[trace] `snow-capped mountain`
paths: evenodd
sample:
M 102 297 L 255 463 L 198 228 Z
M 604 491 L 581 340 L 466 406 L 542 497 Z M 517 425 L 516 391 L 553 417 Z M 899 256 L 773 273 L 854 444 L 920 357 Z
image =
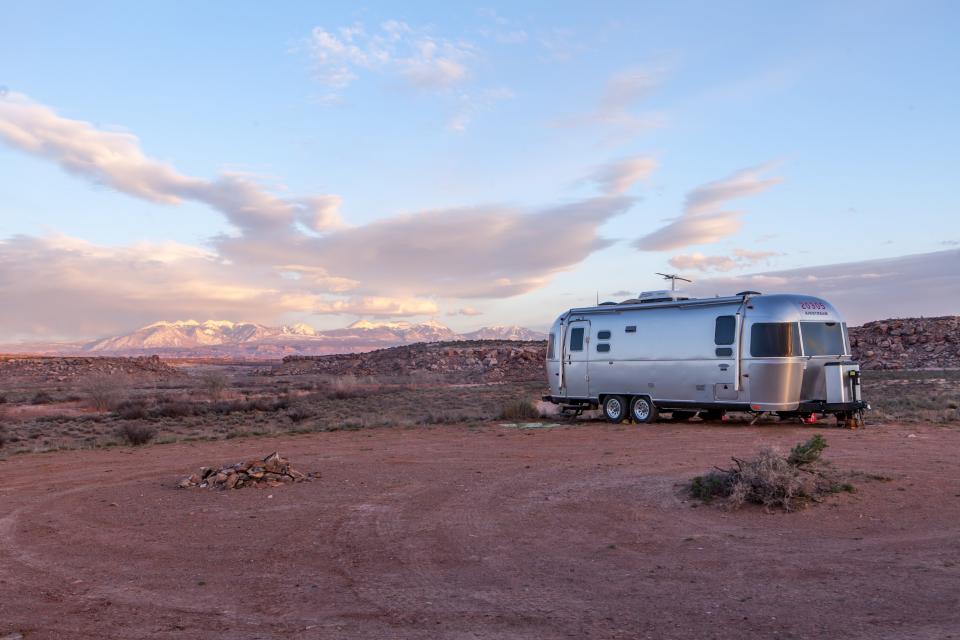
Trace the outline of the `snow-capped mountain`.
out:
M 532 330 L 515 325 L 508 326 L 496 326 L 484 327 L 475 331 L 462 334 L 462 337 L 471 340 L 520 340 L 524 341 L 533 340 L 544 340 L 546 336 L 545 333 Z
M 157 322 L 123 335 L 104 338 L 84 345 L 82 351 L 93 354 L 135 355 L 156 353 L 169 356 L 190 357 L 275 357 L 292 354 L 312 355 L 359 352 L 419 342 L 470 340 L 541 340 L 544 334 L 520 327 L 487 327 L 460 335 L 439 322 L 374 321 L 360 320 L 344 328 L 320 331 L 302 323 L 286 326 L 272 327 L 255 323 L 220 320 L 194 321 L 196 320 Z

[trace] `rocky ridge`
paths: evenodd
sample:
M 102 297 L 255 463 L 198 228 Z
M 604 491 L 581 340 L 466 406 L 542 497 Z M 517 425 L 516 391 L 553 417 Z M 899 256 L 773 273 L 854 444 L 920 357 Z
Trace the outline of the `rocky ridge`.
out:
M 943 369 L 960 368 L 960 316 L 943 316 L 945 317 L 891 319 L 868 322 L 862 326 L 849 328 L 850 341 L 854 359 L 861 363 L 862 369 Z
M 292 374 L 317 374 L 366 376 L 381 375 L 406 375 L 416 371 L 445 375 L 471 381 L 540 380 L 544 379 L 545 341 L 491 341 L 485 340 L 435 343 L 421 343 L 356 354 L 341 354 L 325 356 L 288 356 L 272 372 L 277 375 Z
M 162 361 L 157 355 L 127 358 L 123 357 L 52 357 L 0 356 L 0 378 L 7 382 L 22 380 L 42 380 L 62 382 L 73 382 L 99 375 L 119 375 L 135 378 L 170 378 L 183 375 L 179 370 Z

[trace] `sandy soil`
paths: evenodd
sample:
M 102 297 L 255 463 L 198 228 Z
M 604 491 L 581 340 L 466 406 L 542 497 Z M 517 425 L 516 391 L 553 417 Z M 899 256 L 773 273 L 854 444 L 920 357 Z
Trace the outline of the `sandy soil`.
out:
M 17 456 L 0 463 L 0 636 L 19 631 L 26 638 L 656 638 L 960 638 L 960 428 L 876 426 L 857 432 L 786 426 L 751 427 L 668 423 L 645 428 L 596 423 L 549 429 L 419 427 Z M 831 444 L 824 457 L 840 468 L 893 477 L 890 481 L 854 478 L 859 490 L 794 514 L 767 514 L 756 508 L 730 512 L 689 502 L 678 484 L 734 455 L 749 456 L 765 441 L 790 446 L 815 431 Z M 232 462 L 277 449 L 302 470 L 323 472 L 318 482 L 271 489 L 224 492 L 174 489 L 175 482 L 202 464 Z

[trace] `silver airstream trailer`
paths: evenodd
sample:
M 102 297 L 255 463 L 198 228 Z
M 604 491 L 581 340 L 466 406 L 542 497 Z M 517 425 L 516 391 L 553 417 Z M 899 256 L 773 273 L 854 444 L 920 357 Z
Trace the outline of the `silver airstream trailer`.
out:
M 835 414 L 839 423 L 858 427 L 865 404 L 861 398 L 859 365 L 851 361 L 846 325 L 829 302 L 812 296 L 786 294 L 764 295 L 749 291 L 726 297 L 690 299 L 675 290 L 644 293 L 637 299 L 569 310 L 556 319 L 549 333 L 546 361 L 550 395 L 543 397 L 571 412 L 600 406 L 609 421 L 653 422 L 661 411 L 669 411 L 676 420 L 697 415 L 710 419 L 721 418 L 726 411 L 773 412 L 782 417 L 796 416 L 810 418 L 818 414 Z

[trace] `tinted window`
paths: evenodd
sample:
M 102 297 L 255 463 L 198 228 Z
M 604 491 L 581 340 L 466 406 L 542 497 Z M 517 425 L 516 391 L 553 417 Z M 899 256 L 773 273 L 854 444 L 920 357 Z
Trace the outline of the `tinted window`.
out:
M 626 326 L 625 331 L 628 333 L 635 333 L 637 329 L 635 325 L 630 325 L 632 326 Z
M 715 349 L 716 356 L 721 357 L 729 357 L 733 355 L 733 350 L 729 347 L 719 347 Z
M 840 323 L 832 322 L 803 322 L 801 326 L 804 355 L 810 356 L 827 355 L 843 355 L 845 351 L 843 332 Z
M 757 323 L 752 326 L 750 352 L 752 357 L 780 357 L 800 355 L 799 325 L 795 323 Z
M 597 351 L 600 352 L 609 352 L 610 350 L 610 345 L 607 343 L 598 343 L 597 346 Z
M 584 333 L 584 328 L 582 327 L 572 328 L 570 332 L 570 338 L 569 351 L 583 351 Z
M 721 316 L 716 318 L 715 331 L 715 344 L 720 345 L 726 345 L 733 344 L 735 339 L 735 332 L 736 322 L 734 316 Z
M 550 333 L 548 337 L 547 355 L 547 359 L 551 360 L 555 359 L 555 333 Z
M 601 340 L 605 340 L 610 339 L 611 335 L 611 331 L 599 331 L 597 337 Z

